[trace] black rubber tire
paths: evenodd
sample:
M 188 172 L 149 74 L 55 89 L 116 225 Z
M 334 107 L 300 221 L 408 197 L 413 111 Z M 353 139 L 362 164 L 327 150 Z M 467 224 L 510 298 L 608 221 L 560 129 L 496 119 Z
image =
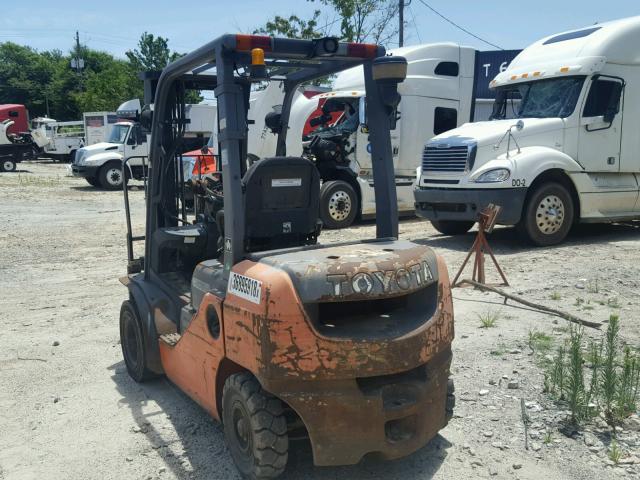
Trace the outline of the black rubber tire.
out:
M 13 172 L 16 170 L 17 166 L 17 162 L 14 160 L 10 158 L 5 158 L 0 161 L 0 171 L 5 172 Z
M 93 177 L 85 177 L 85 180 L 92 186 L 96 187 L 100 186 L 100 184 L 97 178 Z
M 288 458 L 289 444 L 286 419 L 282 402 L 264 390 L 254 376 L 246 372 L 230 375 L 224 384 L 222 403 L 222 418 L 226 443 L 236 466 L 244 478 L 255 480 L 273 479 L 284 472 Z
M 341 180 L 334 180 L 323 183 L 320 192 L 320 216 L 324 227 L 331 229 L 336 229 L 345 228 L 351 225 L 354 221 L 359 211 L 359 201 L 357 193 L 349 183 Z M 343 197 L 337 200 L 336 197 Z
M 448 422 L 453 416 L 456 401 L 455 394 L 455 389 L 454 380 L 449 377 L 447 385 L 447 395 L 445 411 L 446 411 L 446 421 Z
M 120 175 L 123 181 L 128 182 L 128 175 L 125 177 L 122 173 L 122 166 L 121 162 L 114 161 L 110 161 L 103 165 L 100 169 L 98 175 L 99 182 L 101 187 L 108 190 L 118 190 L 123 188 L 122 183 L 115 185 L 112 182 L 111 183 L 107 177 L 112 170 L 117 168 L 120 172 Z
M 142 324 L 136 309 L 129 300 L 123 302 L 120 313 L 120 337 L 123 356 L 128 373 L 135 381 L 140 383 L 158 377 L 158 375 L 150 370 L 147 366 L 146 359 L 145 342 Z
M 574 218 L 574 206 L 572 197 L 567 188 L 561 184 L 556 182 L 542 183 L 536 187 L 527 195 L 527 199 L 523 211 L 522 218 L 516 227 L 519 233 L 524 240 L 536 246 L 549 246 L 561 243 L 567 236 L 573 224 Z M 558 229 L 554 232 L 546 233 L 538 226 L 539 219 L 543 221 L 545 220 L 538 211 L 538 207 L 543 207 L 548 200 L 554 197 L 559 199 L 562 205 L 562 210 L 561 223 Z M 550 206 L 559 205 L 555 203 L 549 203 Z
M 461 235 L 467 233 L 473 226 L 476 223 L 472 221 L 460 221 L 438 220 L 432 220 L 431 222 L 434 228 L 439 232 L 445 235 Z

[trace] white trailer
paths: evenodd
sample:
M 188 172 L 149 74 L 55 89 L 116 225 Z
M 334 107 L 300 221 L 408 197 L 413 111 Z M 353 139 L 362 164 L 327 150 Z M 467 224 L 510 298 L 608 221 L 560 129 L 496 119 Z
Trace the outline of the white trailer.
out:
M 117 112 L 86 112 L 83 114 L 83 118 L 85 134 L 85 145 L 92 145 L 98 143 L 104 142 L 108 139 L 115 124 L 118 120 Z
M 633 17 L 547 36 L 523 50 L 505 71 L 497 75 L 491 84 L 498 94 L 494 111 L 499 115 L 512 109 L 511 99 L 521 99 L 516 111 L 517 120 L 502 120 L 465 125 L 436 137 L 426 144 L 415 190 L 416 209 L 419 215 L 430 220 L 443 233 L 461 233 L 471 228 L 479 210 L 489 203 L 502 205 L 498 223 L 515 226 L 528 240 L 537 245 L 550 245 L 562 242 L 575 222 L 608 222 L 640 218 L 640 138 L 636 127 L 640 119 L 640 18 Z
M 487 84 L 495 74 L 504 69 L 519 51 L 479 52 L 472 48 L 449 43 L 419 45 L 395 49 L 391 53 L 405 57 L 408 62 L 407 79 L 397 87 L 402 99 L 398 109 L 400 117 L 395 130 L 391 132 L 399 211 L 403 214 L 414 214 L 413 186 L 424 142 L 433 136 L 468 122 L 489 117 L 493 101 Z M 325 226 L 338 229 L 350 225 L 357 216 L 370 217 L 375 215 L 374 181 L 369 146 L 364 96 L 364 78 L 361 66 L 338 74 L 331 91 L 311 98 L 299 94 L 292 105 L 287 136 L 287 155 L 309 155 L 315 160 L 323 182 L 321 193 L 321 217 Z M 262 135 L 249 135 L 259 140 L 249 144 L 249 153 L 262 158 L 262 152 L 273 151 L 275 136 L 268 134 L 262 117 L 283 99 L 276 82 L 272 82 L 261 98 L 256 97 L 250 111 L 251 118 L 257 123 L 251 128 L 263 129 Z M 322 127 L 314 132 L 308 123 L 311 116 L 315 127 Z M 321 137 L 322 142 L 314 141 L 314 137 Z

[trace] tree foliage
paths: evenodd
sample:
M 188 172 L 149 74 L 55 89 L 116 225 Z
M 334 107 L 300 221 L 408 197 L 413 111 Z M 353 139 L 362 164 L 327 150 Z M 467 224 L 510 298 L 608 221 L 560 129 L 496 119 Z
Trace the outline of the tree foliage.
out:
M 168 44 L 168 39 L 160 36 L 156 37 L 148 32 L 144 32 L 141 37 L 138 43 L 138 48 L 132 50 L 128 50 L 125 54 L 133 68 L 138 71 L 158 71 L 163 69 L 166 65 L 180 56 L 180 54 L 170 51 Z
M 370 42 L 382 44 L 388 43 L 398 32 L 398 25 L 396 20 L 399 5 L 397 0 L 308 0 L 313 2 L 318 1 L 323 4 L 333 8 L 340 19 L 340 35 L 343 40 L 351 42 Z
M 292 15 L 287 18 L 277 15 L 272 20 L 267 21 L 265 25 L 253 31 L 253 33 L 260 34 L 267 34 L 273 36 L 278 36 L 290 38 L 295 38 L 308 39 L 319 38 L 323 36 L 323 32 L 318 29 L 318 20 L 321 12 L 317 9 L 311 18 L 307 20 L 302 19 L 296 15 Z
M 47 103 L 50 116 L 59 120 L 78 120 L 85 111 L 113 111 L 124 101 L 143 97 L 143 85 L 137 73 L 147 70 L 159 70 L 182 55 L 169 49 L 168 39 L 145 32 L 141 36 L 136 49 L 126 51 L 126 59 L 119 59 L 108 53 L 91 49 L 85 46 L 80 46 L 80 57 L 85 61 L 81 75 L 71 68 L 71 59 L 76 56 L 75 50 L 65 54 L 59 50 L 39 51 L 10 42 L 0 43 L 0 103 L 17 103 L 26 105 L 32 118 L 47 114 Z M 196 92 L 189 92 L 188 101 L 194 104 L 202 100 Z

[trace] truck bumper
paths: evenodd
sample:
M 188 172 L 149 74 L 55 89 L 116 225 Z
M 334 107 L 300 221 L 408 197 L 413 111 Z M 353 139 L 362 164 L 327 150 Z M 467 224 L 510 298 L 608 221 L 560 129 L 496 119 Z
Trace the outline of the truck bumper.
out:
M 71 169 L 73 176 L 81 177 L 86 178 L 97 178 L 98 172 L 100 167 L 96 166 L 85 166 L 71 165 Z
M 417 215 L 428 220 L 471 221 L 476 221 L 478 213 L 489 204 L 500 205 L 502 209 L 496 222 L 506 225 L 513 225 L 519 222 L 528 188 L 488 189 L 456 189 L 423 187 L 414 189 L 415 206 Z
M 312 381 L 287 381 L 279 386 L 277 381 L 267 386 L 269 390 L 283 400 L 299 414 L 307 429 L 313 449 L 314 464 L 320 466 L 355 465 L 366 455 L 372 455 L 379 459 L 390 460 L 406 456 L 423 447 L 447 424 L 450 414 L 446 412 L 451 403 L 447 403 L 449 375 L 452 350 L 448 347 L 417 368 L 397 374 L 353 379 Z

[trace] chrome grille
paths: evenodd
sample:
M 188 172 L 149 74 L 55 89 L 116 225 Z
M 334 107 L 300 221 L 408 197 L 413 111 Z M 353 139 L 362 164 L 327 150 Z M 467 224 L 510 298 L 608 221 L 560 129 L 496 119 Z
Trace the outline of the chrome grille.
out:
M 423 151 L 422 162 L 423 172 L 464 172 L 467 166 L 469 151 L 468 146 L 456 146 L 438 147 L 426 145 Z

